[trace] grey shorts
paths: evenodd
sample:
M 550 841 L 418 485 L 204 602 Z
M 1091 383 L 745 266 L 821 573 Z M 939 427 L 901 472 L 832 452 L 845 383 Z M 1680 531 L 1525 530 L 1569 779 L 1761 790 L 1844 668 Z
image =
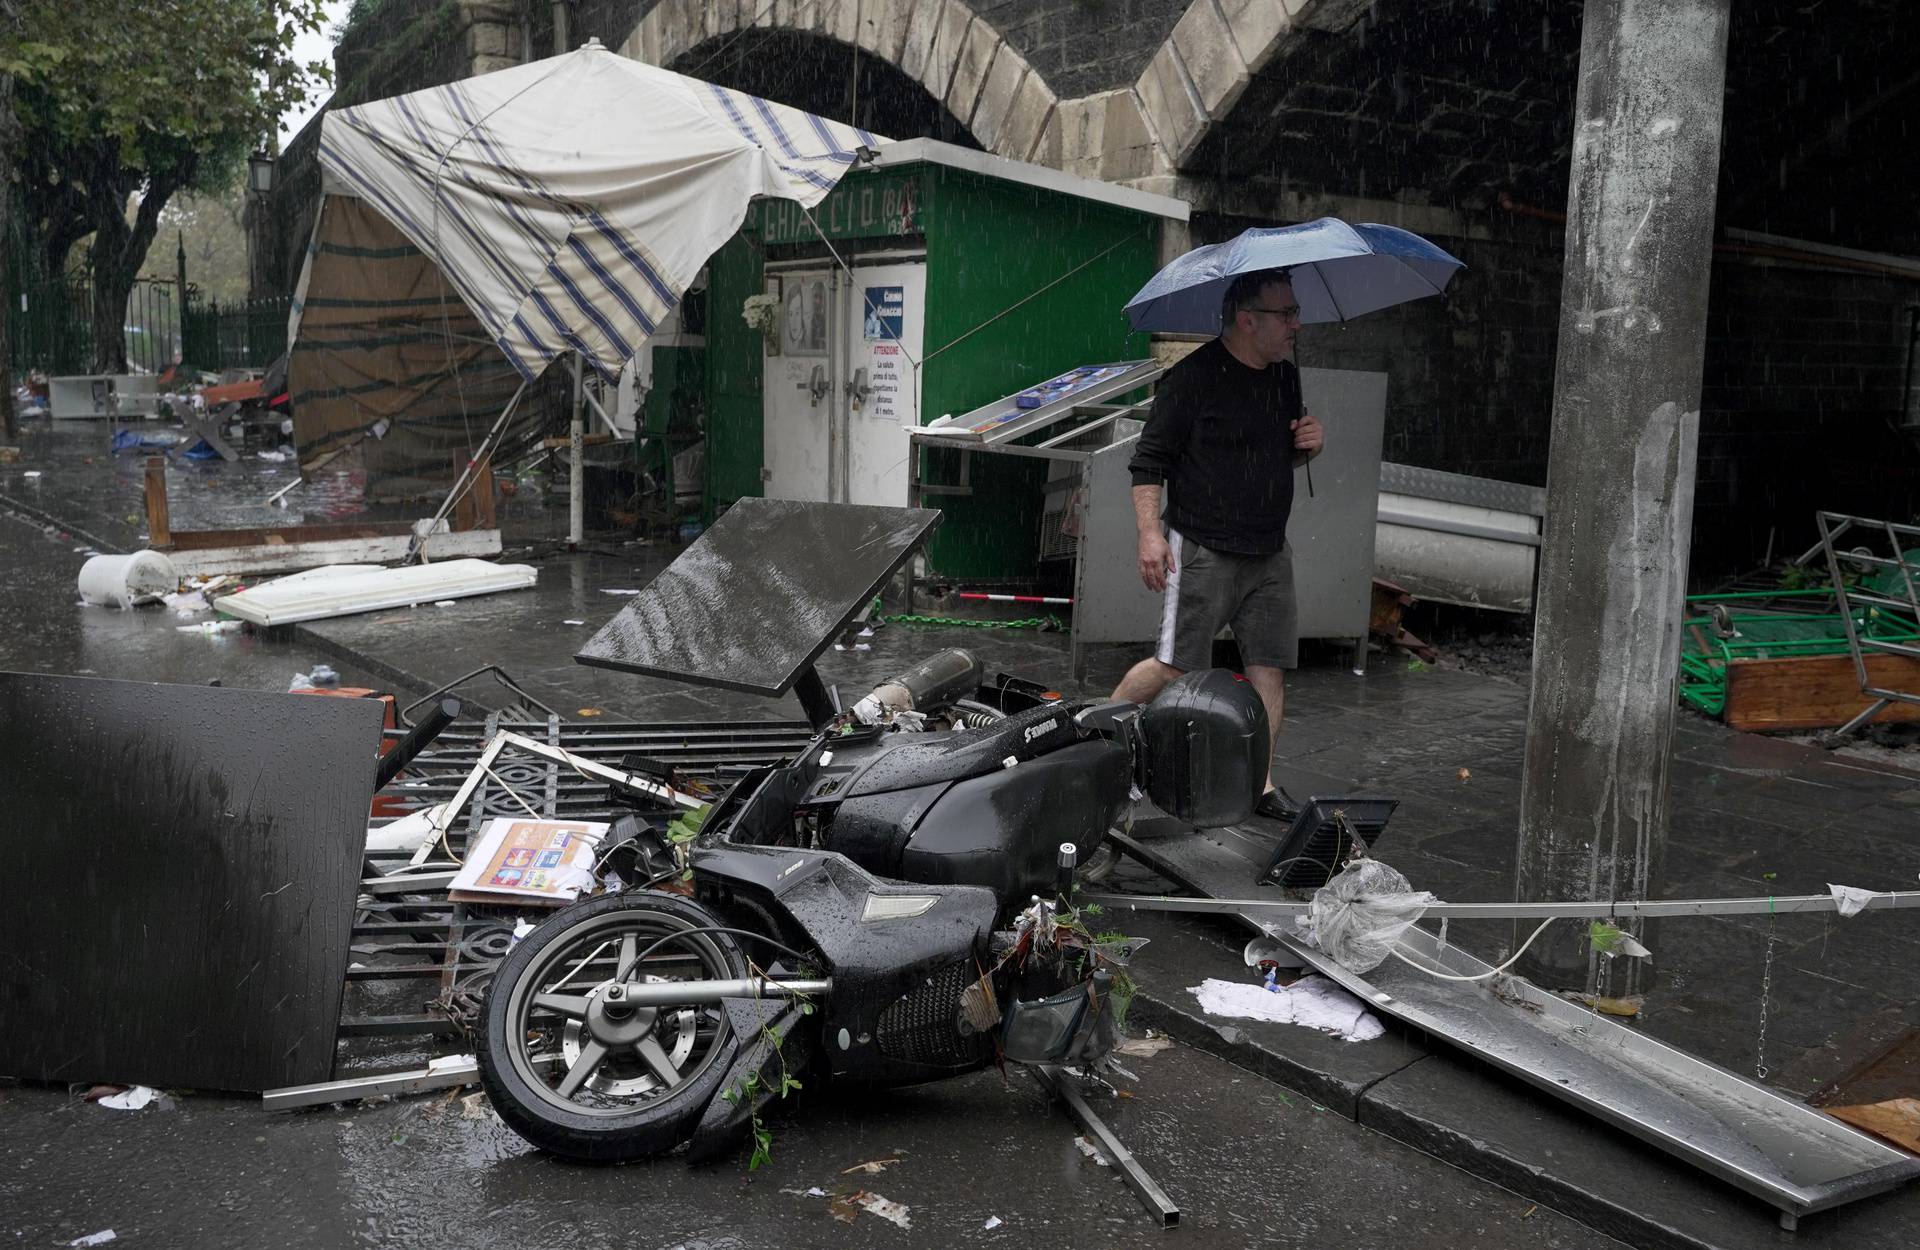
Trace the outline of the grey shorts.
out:
M 1244 665 L 1288 669 L 1296 668 L 1299 643 L 1291 547 L 1270 555 L 1239 555 L 1212 550 L 1169 530 L 1168 537 L 1175 567 L 1167 582 L 1156 656 L 1160 662 L 1188 672 L 1212 667 L 1212 643 L 1222 627 L 1230 624 Z

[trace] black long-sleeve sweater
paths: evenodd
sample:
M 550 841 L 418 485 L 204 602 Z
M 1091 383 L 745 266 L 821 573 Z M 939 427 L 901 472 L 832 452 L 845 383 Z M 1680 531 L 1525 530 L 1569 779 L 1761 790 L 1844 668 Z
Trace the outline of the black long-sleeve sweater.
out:
M 1293 497 L 1295 452 L 1291 425 L 1303 414 L 1298 373 L 1291 361 L 1256 370 L 1238 361 L 1217 338 L 1186 356 L 1161 378 L 1147 423 L 1129 465 L 1134 485 L 1163 485 L 1167 488 L 1166 523 L 1186 538 L 1216 550 L 1240 554 L 1268 554 L 1282 550 Z

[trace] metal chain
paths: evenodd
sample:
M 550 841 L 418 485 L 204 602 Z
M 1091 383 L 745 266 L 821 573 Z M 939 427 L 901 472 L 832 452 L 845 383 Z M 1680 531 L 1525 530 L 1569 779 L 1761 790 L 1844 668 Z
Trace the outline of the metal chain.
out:
M 1765 1081 L 1769 1074 L 1765 1061 L 1765 1050 L 1772 969 L 1776 943 L 1776 916 L 1769 912 L 1763 968 L 1762 993 L 1756 1051 L 1756 1080 Z

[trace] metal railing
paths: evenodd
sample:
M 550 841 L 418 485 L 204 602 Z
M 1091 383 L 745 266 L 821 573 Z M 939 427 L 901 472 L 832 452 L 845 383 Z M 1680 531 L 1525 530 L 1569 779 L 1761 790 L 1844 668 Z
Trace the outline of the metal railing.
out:
M 185 339 L 185 358 L 196 368 L 210 370 L 237 368 L 264 369 L 285 351 L 290 299 L 286 297 L 235 300 L 222 304 L 216 301 L 200 301 L 190 288 Z
M 47 281 L 22 287 L 8 324 L 15 369 L 36 370 L 55 376 L 91 373 L 94 360 L 94 293 L 87 279 L 66 279 Z M 137 278 L 130 292 L 122 321 L 122 332 L 129 370 L 136 373 L 161 374 L 180 357 L 182 342 L 177 284 L 165 278 Z

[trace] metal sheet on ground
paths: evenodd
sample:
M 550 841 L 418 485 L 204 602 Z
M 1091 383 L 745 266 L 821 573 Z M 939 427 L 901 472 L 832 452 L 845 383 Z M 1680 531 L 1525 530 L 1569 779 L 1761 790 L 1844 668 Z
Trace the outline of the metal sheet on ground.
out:
M 254 1091 L 330 1078 L 382 711 L 376 700 L 330 699 L 73 677 L 0 673 L 0 851 L 14 886 L 0 912 L 0 1072 L 41 1080 L 135 1082 L 158 1086 Z
M 746 498 L 739 501 L 596 634 L 575 657 L 582 664 L 774 697 L 783 696 L 890 578 L 941 519 L 937 510 Z
M 1920 1177 L 1920 1161 L 1803 1105 L 1515 978 L 1475 983 L 1442 981 L 1396 959 L 1360 977 L 1302 942 L 1287 942 L 1307 963 L 1382 1012 L 1429 1033 L 1777 1207 L 1790 1218 L 1879 1194 Z M 1257 832 L 1244 827 L 1196 835 L 1164 820 L 1138 827 L 1128 840 L 1149 866 L 1197 892 L 1221 898 L 1246 895 L 1253 890 L 1262 861 L 1243 852 L 1261 841 Z M 1479 976 L 1491 967 L 1416 926 L 1403 939 L 1410 958 L 1448 976 Z

